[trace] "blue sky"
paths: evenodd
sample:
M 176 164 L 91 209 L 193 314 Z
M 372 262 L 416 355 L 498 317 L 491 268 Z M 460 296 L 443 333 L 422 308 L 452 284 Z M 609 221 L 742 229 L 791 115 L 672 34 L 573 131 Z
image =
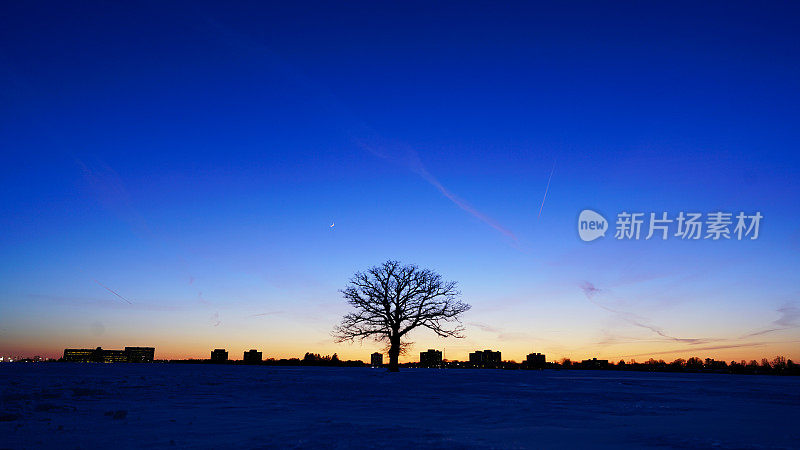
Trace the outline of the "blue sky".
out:
M 476 348 L 501 348 L 511 360 L 539 350 L 554 358 L 651 354 L 752 359 L 781 353 L 798 360 L 798 283 L 794 268 L 800 263 L 798 113 L 800 68 L 797 7 L 791 3 L 752 6 L 744 3 L 580 3 L 557 5 L 466 3 L 305 3 L 298 5 L 184 3 L 82 4 L 4 3 L 0 29 L 0 353 L 59 354 L 65 346 L 156 345 L 162 357 L 204 356 L 213 346 L 239 351 L 255 346 L 273 357 L 320 351 L 359 359 L 380 346 L 335 346 L 328 334 L 347 308 L 338 293 L 352 273 L 391 258 L 430 267 L 461 283 L 464 300 L 470 304 L 467 339 L 442 341 L 423 333 L 414 336 L 416 350 L 443 346 L 454 359 Z M 613 220 L 617 212 L 760 211 L 764 216 L 759 240 L 716 242 L 578 240 L 577 214 L 588 207 Z M 538 215 L 551 171 L 552 176 L 542 214 Z

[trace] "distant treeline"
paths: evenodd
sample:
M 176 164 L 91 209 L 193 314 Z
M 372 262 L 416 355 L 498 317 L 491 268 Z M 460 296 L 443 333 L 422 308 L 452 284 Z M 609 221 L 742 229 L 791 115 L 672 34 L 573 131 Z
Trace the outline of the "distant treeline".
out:
M 586 369 L 597 368 L 611 370 L 649 371 L 670 372 L 701 372 L 747 374 L 796 375 L 800 375 L 800 365 L 782 356 L 777 356 L 771 361 L 765 358 L 760 362 L 753 360 L 748 362 L 744 360 L 727 362 L 708 358 L 704 360 L 697 357 L 686 359 L 680 358 L 670 362 L 651 358 L 644 362 L 637 362 L 633 360 L 626 362 L 622 360 L 615 364 L 610 363 L 605 367 L 591 367 L 594 361 L 573 362 L 568 359 L 564 359 L 559 363 L 548 363 L 547 365 L 555 368 L 570 369 L 568 368 Z M 590 367 L 585 367 L 587 362 Z
M 286 366 L 320 366 L 343 367 L 364 367 L 368 365 L 360 360 L 340 360 L 337 354 L 321 356 L 320 354 L 307 352 L 302 359 L 298 358 L 278 359 L 270 358 L 257 362 L 251 362 L 227 360 L 219 362 L 213 360 L 213 363 L 218 364 L 253 365 Z M 212 361 L 208 359 L 189 359 L 187 360 L 174 360 L 168 361 L 174 363 L 211 363 Z
M 744 360 L 727 362 L 719 361 L 709 358 L 703 359 L 696 357 L 686 359 L 680 358 L 670 362 L 652 359 L 642 362 L 620 360 L 616 363 L 596 359 L 580 361 L 572 361 L 567 357 L 558 362 L 548 362 L 536 367 L 527 362 L 518 363 L 513 361 L 504 361 L 489 368 L 512 370 L 519 369 L 591 370 L 643 371 L 660 372 L 680 372 L 695 373 L 699 372 L 716 373 L 784 375 L 800 375 L 800 365 L 782 356 L 777 356 L 771 361 L 765 358 L 760 362 L 753 360 L 748 362 Z M 442 368 L 479 368 L 467 362 L 453 361 L 446 361 L 440 364 Z M 406 363 L 405 367 L 421 367 L 419 363 Z
M 605 360 L 594 359 L 581 361 L 572 361 L 566 357 L 557 362 L 548 362 L 537 364 L 527 362 L 503 361 L 490 364 L 484 363 L 479 365 L 464 361 L 446 361 L 429 365 L 423 365 L 418 362 L 403 363 L 399 366 L 406 368 L 428 368 L 473 369 L 483 368 L 511 370 L 538 370 L 543 369 L 566 370 L 603 370 L 632 371 L 706 373 L 720 373 L 766 375 L 800 375 L 800 365 L 782 356 L 777 356 L 771 360 L 765 358 L 760 361 L 719 361 L 709 358 L 703 359 L 696 357 L 685 359 L 681 358 L 668 362 L 651 358 L 643 362 L 621 360 L 616 363 Z M 340 367 L 366 367 L 371 365 L 359 360 L 340 360 L 337 354 L 323 356 L 317 353 L 307 352 L 303 358 L 276 359 L 272 358 L 254 362 L 228 360 L 219 362 L 206 359 L 165 360 L 155 361 L 163 363 L 202 364 L 259 365 L 272 366 L 317 366 Z M 49 359 L 45 360 L 28 358 L 18 358 L 15 362 L 55 362 L 64 360 Z
M 484 364 L 480 366 L 464 361 L 447 361 L 431 366 L 424 366 L 417 362 L 403 363 L 400 367 L 409 368 L 436 368 L 465 369 L 486 368 L 512 370 L 529 370 L 544 369 L 567 370 L 603 370 L 669 372 L 692 372 L 781 375 L 800 375 L 800 365 L 782 356 L 778 356 L 771 360 L 765 358 L 760 361 L 719 361 L 709 358 L 703 359 L 696 357 L 685 359 L 680 358 L 670 362 L 651 358 L 643 362 L 630 361 L 626 362 L 622 360 L 616 363 L 596 359 L 580 361 L 575 361 L 565 358 L 558 362 L 547 362 L 539 366 L 534 366 L 526 362 L 505 361 L 492 365 Z M 275 359 L 271 358 L 255 363 L 246 363 L 242 361 L 225 361 L 220 364 L 250 364 L 276 366 L 319 366 L 342 367 L 364 367 L 370 365 L 360 360 L 340 360 L 337 354 L 323 356 L 308 352 L 303 358 Z M 192 359 L 188 360 L 174 360 L 169 362 L 182 363 L 209 363 L 210 360 Z

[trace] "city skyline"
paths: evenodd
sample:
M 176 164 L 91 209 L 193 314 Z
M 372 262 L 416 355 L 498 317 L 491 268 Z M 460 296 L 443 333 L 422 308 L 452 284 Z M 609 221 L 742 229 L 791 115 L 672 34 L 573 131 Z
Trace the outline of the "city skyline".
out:
M 230 9 L 214 5 L 38 5 L 3 4 L 0 55 L 0 174 L 0 354 L 59 356 L 64 348 L 154 346 L 164 359 L 200 358 L 223 346 L 235 355 L 253 348 L 280 359 L 311 351 L 364 360 L 382 344 L 336 344 L 330 334 L 348 307 L 340 292 L 353 274 L 390 258 L 432 269 L 455 282 L 472 309 L 464 314 L 465 339 L 440 339 L 423 330 L 411 335 L 414 346 L 401 363 L 428 349 L 444 349 L 448 359 L 466 360 L 475 349 L 500 349 L 505 359 L 521 361 L 531 352 L 543 352 L 550 359 L 671 359 L 696 356 L 738 361 L 782 356 L 800 361 L 800 196 L 797 112 L 800 72 L 796 34 L 799 12 L 795 6 L 730 4 L 723 12 L 711 5 L 586 5 L 579 12 L 565 5 L 426 5 L 427 15 L 399 5 L 342 9 L 340 5 L 251 5 Z M 615 239 L 613 231 L 590 243 L 580 240 L 577 220 L 584 209 L 603 215 L 612 231 L 620 213 L 663 214 L 726 212 L 740 214 L 761 216 L 758 239 L 680 239 L 671 228 L 669 239 Z

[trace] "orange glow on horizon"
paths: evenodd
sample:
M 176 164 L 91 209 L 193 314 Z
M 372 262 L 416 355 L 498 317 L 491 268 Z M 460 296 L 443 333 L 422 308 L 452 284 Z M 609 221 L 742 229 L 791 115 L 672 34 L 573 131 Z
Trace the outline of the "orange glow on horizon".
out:
M 501 345 L 491 344 L 468 347 L 451 341 L 444 345 L 442 341 L 417 344 L 400 358 L 400 362 L 418 362 L 419 353 L 428 349 L 444 350 L 444 359 L 466 361 L 470 352 L 485 349 L 500 350 L 504 361 L 523 362 L 528 353 L 539 352 L 545 354 L 548 362 L 557 362 L 565 358 L 575 361 L 594 358 L 605 359 L 615 363 L 620 360 L 644 362 L 651 358 L 668 362 L 680 358 L 687 359 L 691 357 L 711 358 L 728 362 L 733 361 L 771 359 L 779 355 L 795 361 L 800 360 L 796 347 L 786 343 L 778 343 L 741 348 L 709 348 L 699 347 L 695 349 L 675 348 L 674 344 L 667 343 L 656 346 L 649 344 L 641 344 L 621 346 L 612 352 L 607 348 L 586 346 L 575 350 L 556 350 L 545 347 L 535 348 L 522 344 L 513 345 L 506 343 Z M 9 356 L 61 358 L 64 348 L 94 348 L 98 346 L 108 349 L 123 348 L 127 346 L 155 346 L 157 359 L 163 360 L 196 359 L 209 359 L 212 349 L 223 348 L 227 350 L 231 360 L 241 360 L 243 352 L 254 348 L 262 352 L 264 359 L 279 359 L 302 358 L 306 352 L 328 355 L 338 354 L 339 359 L 369 361 L 369 355 L 376 351 L 386 354 L 386 348 L 374 343 L 359 345 L 334 344 L 297 346 L 237 343 L 220 343 L 216 345 L 192 344 L 161 344 L 140 339 L 126 344 L 96 341 L 96 345 L 69 345 L 64 347 L 20 345 L 4 346 L 0 351 L 0 355 Z

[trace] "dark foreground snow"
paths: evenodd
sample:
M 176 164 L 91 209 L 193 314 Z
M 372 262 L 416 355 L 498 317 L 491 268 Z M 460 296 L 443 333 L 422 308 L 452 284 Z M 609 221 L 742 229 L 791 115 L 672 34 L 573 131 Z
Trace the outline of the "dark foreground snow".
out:
M 413 448 L 418 447 L 493 448 L 655 447 L 800 448 L 800 378 L 790 377 L 615 372 L 603 371 L 520 371 L 407 369 L 396 375 L 379 369 L 145 364 L 140 365 L 56 364 L 0 364 L 0 448 L 69 448 L 88 447 L 121 448 L 162 446 L 191 447 Z

